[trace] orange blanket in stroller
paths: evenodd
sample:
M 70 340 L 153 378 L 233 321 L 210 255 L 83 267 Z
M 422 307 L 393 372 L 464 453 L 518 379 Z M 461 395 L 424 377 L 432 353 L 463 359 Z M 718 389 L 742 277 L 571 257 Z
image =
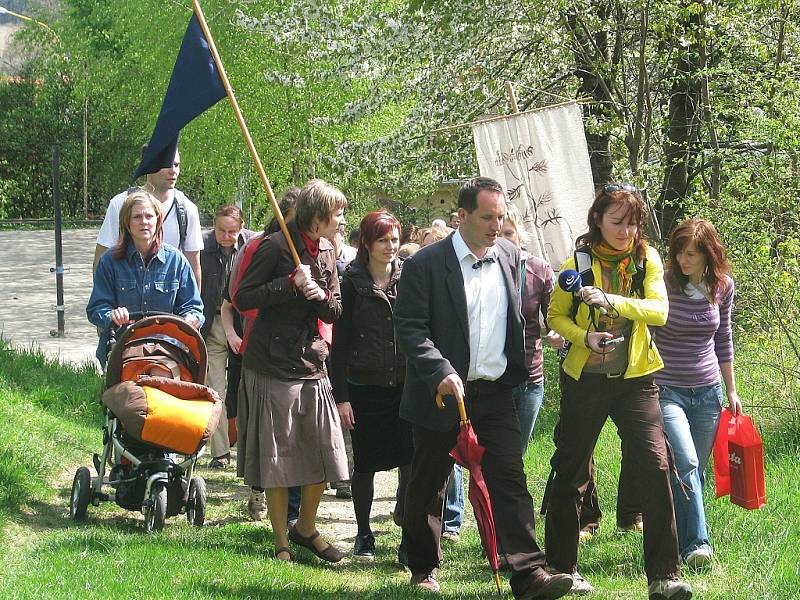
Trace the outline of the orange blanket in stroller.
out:
M 125 381 L 111 387 L 103 393 L 102 402 L 119 420 L 125 431 L 135 439 L 186 455 L 194 454 L 210 439 L 217 427 L 222 408 L 222 402 L 214 390 L 202 385 L 160 377 L 142 376 L 134 382 Z

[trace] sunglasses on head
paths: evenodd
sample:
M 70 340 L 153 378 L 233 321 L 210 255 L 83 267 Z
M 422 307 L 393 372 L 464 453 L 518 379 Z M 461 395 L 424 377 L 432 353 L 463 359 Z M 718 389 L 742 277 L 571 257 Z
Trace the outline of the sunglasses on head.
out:
M 638 193 L 639 190 L 631 184 L 627 183 L 614 183 L 610 184 L 606 184 L 603 188 L 603 193 L 610 194 L 619 191 L 625 191 L 633 193 Z

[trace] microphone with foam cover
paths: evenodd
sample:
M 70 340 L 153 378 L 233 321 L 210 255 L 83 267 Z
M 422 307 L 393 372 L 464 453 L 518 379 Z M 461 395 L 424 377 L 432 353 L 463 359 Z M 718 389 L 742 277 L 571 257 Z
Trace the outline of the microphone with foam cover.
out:
M 566 292 L 574 294 L 578 292 L 583 285 L 581 275 L 576 270 L 570 269 L 564 269 L 559 275 L 558 280 L 560 288 Z M 603 316 L 607 314 L 607 310 L 601 306 L 597 306 Z
M 582 286 L 582 279 L 580 273 L 572 269 L 566 269 L 559 274 L 558 282 L 562 290 L 571 293 L 576 293 Z

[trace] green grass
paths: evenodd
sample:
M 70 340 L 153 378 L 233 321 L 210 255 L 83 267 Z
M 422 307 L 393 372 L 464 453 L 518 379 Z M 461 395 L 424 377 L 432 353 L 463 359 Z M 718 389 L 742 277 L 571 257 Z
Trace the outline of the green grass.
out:
M 270 559 L 274 539 L 268 528 L 245 522 L 241 514 L 241 486 L 231 474 L 208 472 L 210 526 L 194 529 L 182 517 L 170 518 L 163 532 L 145 536 L 135 515 L 108 503 L 90 509 L 86 523 L 69 522 L 67 507 L 71 477 L 77 464 L 88 464 L 92 453 L 100 450 L 100 411 L 95 399 L 101 382 L 90 369 L 77 371 L 49 363 L 40 356 L 1 349 L 0 354 L 0 523 L 3 533 L 0 545 L 5 557 L 0 568 L 0 598 L 174 598 L 401 599 L 429 597 L 408 588 L 408 575 L 396 567 L 394 554 L 400 534 L 387 517 L 377 523 L 378 556 L 374 565 L 322 565 L 303 549 L 292 566 Z M 698 599 L 798 599 L 800 528 L 800 424 L 795 411 L 754 411 L 757 423 L 766 423 L 768 505 L 760 511 L 747 511 L 731 504 L 727 498 L 713 500 L 713 486 L 708 487 L 708 520 L 716 555 L 712 568 L 698 573 L 684 572 Z M 614 532 L 614 504 L 619 466 L 619 442 L 612 423 L 605 427 L 597 450 L 598 482 L 605 520 L 599 533 L 580 549 L 580 570 L 596 587 L 595 599 L 646 598 L 640 536 Z M 445 599 L 494 598 L 490 573 L 483 560 L 476 531 L 469 527 L 458 544 L 444 544 L 445 558 L 440 578 Z M 548 355 L 548 387 L 545 406 L 526 459 L 527 480 L 537 508 L 549 469 L 550 437 L 557 414 L 557 388 L 552 355 Z M 746 405 L 773 403 L 758 391 L 773 394 L 762 373 L 739 372 Z M 782 405 L 797 407 L 796 390 L 783 389 Z M 759 352 L 754 348 L 744 352 L 744 361 Z M 539 539 L 543 539 L 541 520 L 537 519 Z M 350 542 L 338 540 L 340 548 Z
M 0 339 L 0 525 L 6 525 L 10 517 L 25 507 L 29 514 L 35 513 L 36 507 L 44 508 L 52 497 L 52 486 L 55 479 L 63 475 L 63 469 L 85 457 L 87 446 L 96 438 L 100 412 L 96 400 L 100 380 L 91 368 L 76 370 L 50 362 L 38 353 L 11 351 Z

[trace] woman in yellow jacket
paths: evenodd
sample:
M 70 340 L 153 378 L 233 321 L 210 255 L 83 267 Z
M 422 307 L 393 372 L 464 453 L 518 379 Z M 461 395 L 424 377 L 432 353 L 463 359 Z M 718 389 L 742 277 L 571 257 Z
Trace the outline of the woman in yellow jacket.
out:
M 656 250 L 649 246 L 644 236 L 645 208 L 639 191 L 627 184 L 608 184 L 599 190 L 588 214 L 589 231 L 577 239 L 576 248 L 591 255 L 594 286 L 582 286 L 574 295 L 581 302 L 573 316 L 573 294 L 556 287 L 549 308 L 548 325 L 571 343 L 561 367 L 560 430 L 552 463 L 554 474 L 546 511 L 546 555 L 552 569 L 573 574 L 575 585 L 572 593 L 590 593 L 593 587 L 577 573 L 580 503 L 590 479 L 590 461 L 599 435 L 608 416 L 615 422 L 643 490 L 644 554 L 650 600 L 686 600 L 692 596 L 689 585 L 678 580 L 679 560 L 670 476 L 670 461 L 653 373 L 664 366 L 647 327 L 664 325 L 669 310 L 661 260 Z M 638 266 L 644 268 L 643 297 L 631 290 Z M 576 268 L 574 257 L 562 266 L 562 270 Z

